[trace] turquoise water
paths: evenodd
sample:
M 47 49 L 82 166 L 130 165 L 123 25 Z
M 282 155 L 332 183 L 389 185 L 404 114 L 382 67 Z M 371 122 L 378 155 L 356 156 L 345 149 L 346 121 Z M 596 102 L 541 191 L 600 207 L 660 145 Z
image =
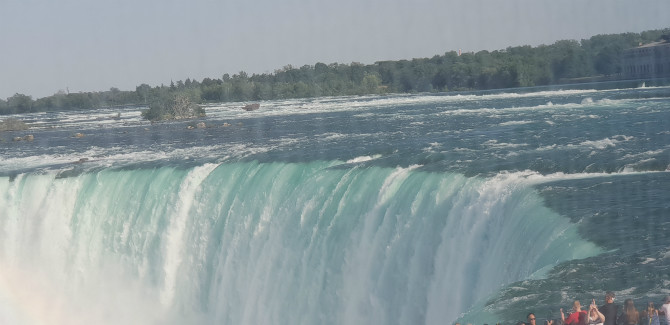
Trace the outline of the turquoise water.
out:
M 558 308 L 567 308 L 573 299 L 601 299 L 607 289 L 642 303 L 668 294 L 670 242 L 667 238 L 670 189 L 670 87 L 604 90 L 584 89 L 515 93 L 487 93 L 336 98 L 261 103 L 261 110 L 248 113 L 231 104 L 208 107 L 207 129 L 187 130 L 188 121 L 152 125 L 142 121 L 136 109 L 124 109 L 120 120 L 108 119 L 115 111 L 51 113 L 23 116 L 33 123 L 34 142 L 7 140 L 29 131 L 6 134 L 0 150 L 0 321 L 19 324 L 113 324 L 130 323 L 153 324 L 211 323 L 230 324 L 420 324 L 516 322 L 533 310 L 540 318 L 557 316 Z M 77 131 L 85 134 L 84 138 L 72 138 Z

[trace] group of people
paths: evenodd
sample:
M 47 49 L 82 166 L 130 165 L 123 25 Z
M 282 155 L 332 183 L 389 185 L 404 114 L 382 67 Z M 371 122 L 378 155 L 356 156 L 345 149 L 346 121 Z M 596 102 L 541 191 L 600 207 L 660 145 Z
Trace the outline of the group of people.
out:
M 619 313 L 619 306 L 614 304 L 615 296 L 614 292 L 607 292 L 605 298 L 605 305 L 598 307 L 593 299 L 587 311 L 583 310 L 579 301 L 574 301 L 572 311 L 566 319 L 562 307 L 560 311 L 561 316 L 560 321 L 562 325 L 661 325 L 661 319 L 665 319 L 665 324 L 670 325 L 670 296 L 666 296 L 663 304 L 660 309 L 656 309 L 653 302 L 648 303 L 646 309 L 639 311 L 636 308 L 632 299 L 625 299 L 623 306 L 623 310 Z M 532 313 L 527 314 L 527 321 L 526 325 L 536 325 L 535 315 Z M 547 320 L 544 325 L 554 325 L 554 320 Z

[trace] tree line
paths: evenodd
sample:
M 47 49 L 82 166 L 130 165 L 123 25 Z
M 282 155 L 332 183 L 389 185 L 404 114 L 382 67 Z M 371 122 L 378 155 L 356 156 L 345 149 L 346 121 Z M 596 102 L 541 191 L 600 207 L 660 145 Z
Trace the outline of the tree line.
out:
M 188 79 L 154 87 L 144 84 L 138 85 L 134 91 L 123 91 L 113 87 L 109 91 L 93 92 L 67 93 L 61 91 L 54 95 L 34 100 L 31 96 L 18 93 L 4 100 L 0 98 L 0 114 L 7 114 L 59 110 L 87 109 L 113 106 L 134 105 L 158 108 L 157 104 L 186 98 L 191 103 L 254 101 L 327 96 L 479 90 L 549 85 L 577 81 L 581 78 L 617 79 L 622 72 L 621 55 L 623 50 L 665 38 L 670 32 L 668 28 L 637 33 L 598 35 L 580 41 L 572 40 L 561 40 L 550 45 L 509 47 L 504 50 L 471 52 L 460 54 L 453 51 L 427 58 L 419 58 L 410 60 L 382 61 L 371 64 L 352 63 L 343 65 L 338 63 L 307 65 L 298 68 L 288 65 L 271 73 L 249 75 L 243 71 L 233 75 L 225 74 L 219 79 L 205 78 L 200 81 Z

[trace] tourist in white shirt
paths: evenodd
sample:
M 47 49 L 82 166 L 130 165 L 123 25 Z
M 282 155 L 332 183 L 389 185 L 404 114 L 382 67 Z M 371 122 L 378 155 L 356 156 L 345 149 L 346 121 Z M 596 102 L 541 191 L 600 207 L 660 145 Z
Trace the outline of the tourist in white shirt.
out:
M 666 321 L 667 322 L 665 323 L 670 325 L 670 296 L 666 296 L 664 300 L 664 304 L 659 308 L 659 315 L 663 315 Z

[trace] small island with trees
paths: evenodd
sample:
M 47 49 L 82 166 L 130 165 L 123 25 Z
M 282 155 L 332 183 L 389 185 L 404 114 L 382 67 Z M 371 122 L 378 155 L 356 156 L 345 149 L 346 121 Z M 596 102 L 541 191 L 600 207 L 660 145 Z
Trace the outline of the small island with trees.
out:
M 298 68 L 289 65 L 270 73 L 248 75 L 244 70 L 234 75 L 225 74 L 219 79 L 205 78 L 200 81 L 188 79 L 154 87 L 142 83 L 133 91 L 123 91 L 113 87 L 109 91 L 70 93 L 61 91 L 51 96 L 35 99 L 28 95 L 18 93 L 6 99 L 0 99 L 0 115 L 34 112 L 94 109 L 103 107 L 124 106 L 149 107 L 141 115 L 151 121 L 202 117 L 206 113 L 200 104 L 226 102 L 256 102 L 266 100 L 331 96 L 480 90 L 540 86 L 580 82 L 620 80 L 624 77 L 621 58 L 624 51 L 645 44 L 667 40 L 670 32 L 669 28 L 638 33 L 598 35 L 580 41 L 572 40 L 561 40 L 550 45 L 509 47 L 502 50 L 459 53 L 453 51 L 427 58 L 392 61 L 381 61 L 370 64 L 353 63 L 344 65 L 339 63 L 306 65 Z M 240 105 L 246 110 L 253 110 L 259 107 Z M 2 129 L 16 128 L 3 122 Z
M 147 119 L 152 121 L 182 119 L 202 117 L 205 116 L 205 112 L 203 108 L 194 103 L 190 96 L 184 93 L 176 93 L 155 100 L 149 105 L 149 109 L 142 112 L 142 116 Z

